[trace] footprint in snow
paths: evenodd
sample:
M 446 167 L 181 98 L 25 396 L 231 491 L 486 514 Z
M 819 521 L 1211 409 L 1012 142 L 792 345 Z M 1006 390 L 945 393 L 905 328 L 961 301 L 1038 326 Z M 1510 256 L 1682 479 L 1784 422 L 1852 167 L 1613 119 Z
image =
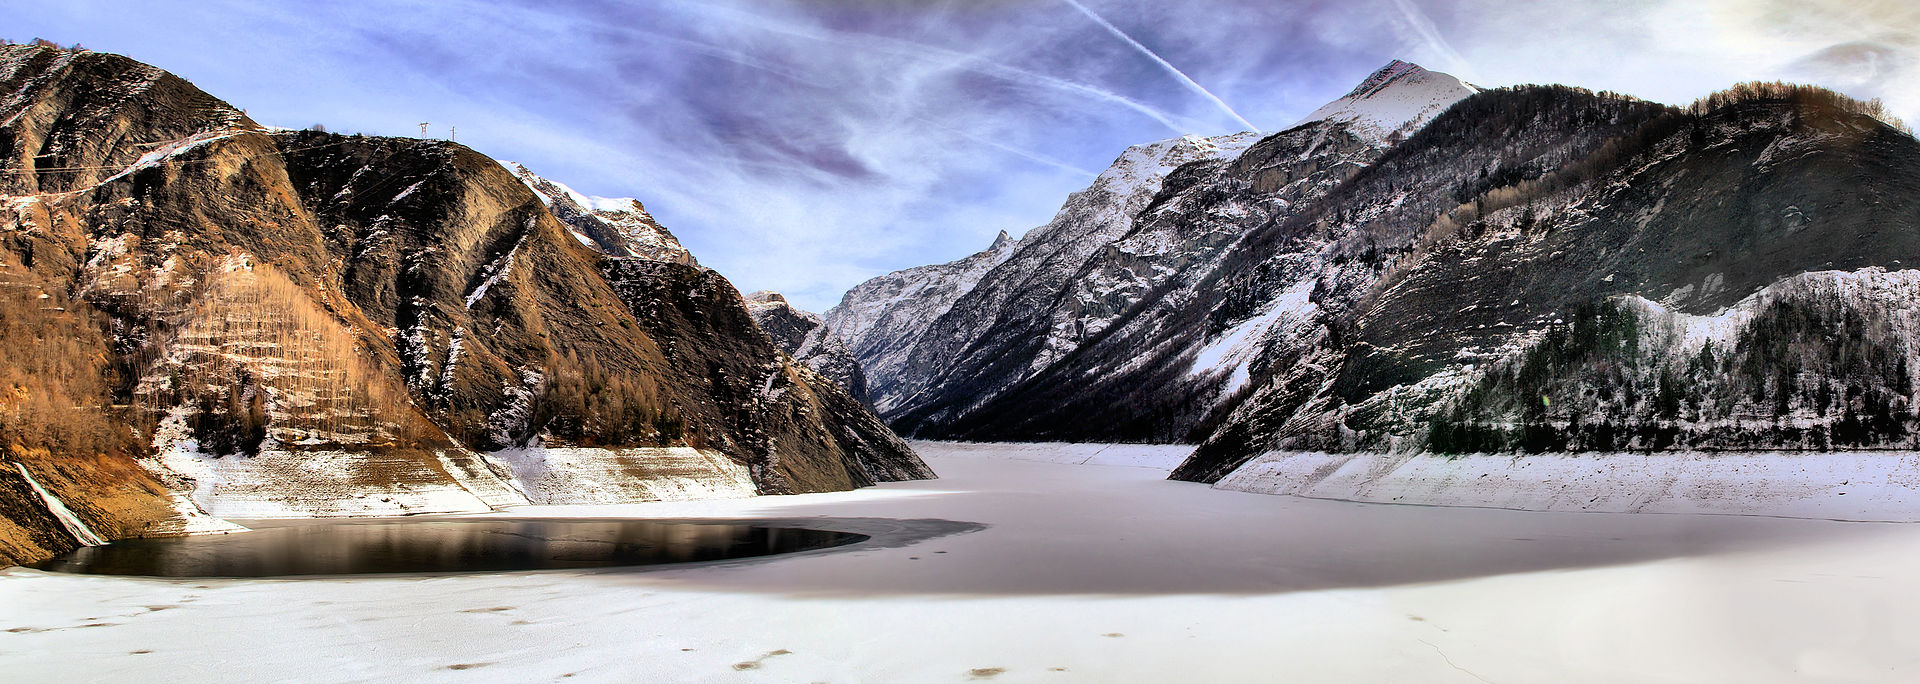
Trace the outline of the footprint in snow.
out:
M 764 654 L 760 657 L 754 660 L 736 663 L 732 666 L 735 671 L 743 671 L 759 669 L 764 661 L 770 658 L 778 656 L 791 654 L 792 652 L 786 649 L 778 649 Z

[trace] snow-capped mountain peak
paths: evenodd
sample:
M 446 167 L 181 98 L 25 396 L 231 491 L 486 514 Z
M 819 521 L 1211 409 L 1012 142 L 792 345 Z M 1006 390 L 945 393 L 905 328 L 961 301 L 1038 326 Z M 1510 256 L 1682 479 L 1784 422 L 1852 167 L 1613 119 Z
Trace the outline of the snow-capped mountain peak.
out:
M 1385 143 L 1396 133 L 1406 133 L 1418 129 L 1456 102 L 1482 90 L 1447 74 L 1428 70 L 1409 62 L 1394 60 L 1365 79 L 1348 94 L 1317 109 L 1295 125 L 1319 121 L 1348 124 L 1355 133 L 1379 143 Z
M 565 223 L 580 242 L 610 255 L 620 257 L 636 257 L 694 265 L 698 263 L 669 231 L 658 223 L 636 198 L 609 198 L 585 195 L 561 183 L 535 174 L 522 164 L 498 159 L 500 164 L 537 195 L 555 216 Z

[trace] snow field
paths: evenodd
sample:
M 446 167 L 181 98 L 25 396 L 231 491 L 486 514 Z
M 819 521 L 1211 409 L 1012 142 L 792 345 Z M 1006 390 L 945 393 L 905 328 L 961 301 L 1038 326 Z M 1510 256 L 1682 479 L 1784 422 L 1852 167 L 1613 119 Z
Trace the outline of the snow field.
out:
M 917 444 L 943 478 L 826 494 L 609 506 L 529 507 L 485 515 L 752 519 L 868 526 L 876 540 L 842 549 L 746 562 L 638 571 L 568 571 L 416 577 L 168 581 L 57 575 L 19 568 L 0 573 L 0 670 L 22 680 L 150 681 L 157 672 L 191 672 L 203 679 L 478 681 L 1241 681 L 1351 682 L 1912 681 L 1920 648 L 1920 526 L 1735 516 L 1560 513 L 1380 505 L 1244 494 L 1163 479 L 1158 469 L 1049 464 L 1041 446 L 955 448 Z M 985 529 L 927 537 L 884 532 L 926 518 L 980 523 Z
M 1581 511 L 1631 513 L 1696 513 L 1781 516 L 1838 520 L 1920 522 L 1920 454 L 1910 452 L 1754 453 L 1657 452 L 1653 453 L 1477 454 L 1454 457 L 1426 454 L 1346 454 L 1271 452 L 1249 462 L 1214 485 L 1225 490 L 1363 502 L 1486 507 L 1536 511 Z

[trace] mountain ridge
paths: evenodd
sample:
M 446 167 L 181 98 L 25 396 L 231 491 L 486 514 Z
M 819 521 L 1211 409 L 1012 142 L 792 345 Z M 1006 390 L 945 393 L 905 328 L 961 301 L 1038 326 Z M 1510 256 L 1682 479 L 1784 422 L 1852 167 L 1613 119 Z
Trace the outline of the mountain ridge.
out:
M 867 365 L 881 414 L 903 432 L 927 436 L 974 438 L 1066 438 L 1054 433 L 1026 433 L 1011 425 L 1048 412 L 1020 398 L 1056 393 L 1051 386 L 1085 381 L 1052 377 L 1035 395 L 1020 387 L 1043 376 L 1126 319 L 1181 273 L 1204 269 L 1240 238 L 1241 229 L 1196 229 L 1210 220 L 1187 210 L 1179 199 L 1210 173 L 1240 173 L 1240 184 L 1278 195 L 1217 208 L 1236 217 L 1288 212 L 1357 172 L 1395 141 L 1373 131 L 1364 105 L 1351 96 L 1330 104 L 1320 116 L 1274 135 L 1243 133 L 1211 139 L 1184 136 L 1128 148 L 1088 189 L 1072 194 L 1053 221 L 1022 236 L 1018 254 L 990 266 L 969 292 L 949 296 L 951 302 L 897 330 L 922 330 L 912 335 L 892 333 L 886 345 L 870 343 L 868 329 L 849 324 L 843 311 L 915 302 L 904 286 L 881 301 L 857 287 L 826 317 Z M 1377 72 L 1355 92 L 1401 103 L 1436 97 L 1443 105 L 1471 90 L 1452 78 L 1397 61 Z M 1188 389 L 1170 406 L 1156 407 L 1159 434 L 1184 432 L 1176 425 L 1202 420 L 1208 389 Z M 1438 104 L 1395 113 L 1394 126 L 1415 126 L 1438 112 Z M 898 272 L 869 283 L 912 277 L 910 272 Z M 1004 413 L 993 405 L 1020 404 Z M 1258 150 L 1258 165 L 1243 161 Z M 1187 384 L 1176 377 L 1155 381 Z M 1148 437 L 1128 431 L 1127 439 Z

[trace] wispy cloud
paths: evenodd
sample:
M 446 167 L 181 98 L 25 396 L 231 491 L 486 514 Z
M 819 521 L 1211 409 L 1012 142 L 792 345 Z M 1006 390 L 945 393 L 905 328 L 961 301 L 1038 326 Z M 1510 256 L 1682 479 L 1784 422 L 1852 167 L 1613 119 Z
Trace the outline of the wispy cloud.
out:
M 1477 78 L 1470 62 L 1455 49 L 1428 16 L 1411 0 L 1390 0 L 1407 27 L 1419 40 L 1424 46 L 1444 60 L 1445 64 L 1433 65 L 1434 68 L 1443 69 L 1463 78 Z
M 1785 78 L 1823 82 L 1861 97 L 1879 97 L 1912 122 L 1920 113 L 1918 8 L 1909 0 L 1635 0 L 1613 3 L 1482 0 L 1192 0 L 1172 4 L 1101 0 L 715 0 L 404 3 L 326 3 L 298 9 L 234 0 L 129 3 L 70 0 L 0 7 L 0 23 L 15 41 L 38 36 L 127 54 L 174 71 L 270 123 L 394 135 L 417 135 L 416 122 L 459 126 L 461 143 L 520 162 L 588 193 L 640 198 L 701 257 L 745 289 L 781 289 L 806 308 L 830 307 L 848 286 L 887 270 L 952 259 L 982 248 L 1003 228 L 1016 234 L 1041 223 L 1127 146 L 1186 133 L 1216 134 L 1295 121 L 1392 58 L 1409 58 L 1487 86 L 1556 81 L 1682 103 L 1741 79 Z

